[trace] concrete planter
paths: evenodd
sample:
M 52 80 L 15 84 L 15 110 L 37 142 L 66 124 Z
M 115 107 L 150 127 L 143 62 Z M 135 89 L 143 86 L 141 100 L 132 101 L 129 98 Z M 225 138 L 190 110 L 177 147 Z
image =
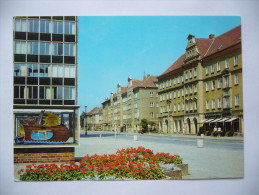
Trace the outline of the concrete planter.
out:
M 188 164 L 179 164 L 176 166 L 182 170 L 182 176 L 185 176 L 189 174 L 188 171 Z
M 171 170 L 169 171 L 165 171 L 164 174 L 165 175 L 168 177 L 167 180 L 182 180 L 182 171 L 180 170 Z

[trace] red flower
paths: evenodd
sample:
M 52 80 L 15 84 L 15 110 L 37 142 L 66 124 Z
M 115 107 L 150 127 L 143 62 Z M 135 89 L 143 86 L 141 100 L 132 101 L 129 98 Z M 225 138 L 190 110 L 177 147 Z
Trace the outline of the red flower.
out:
M 29 169 L 26 169 L 27 174 L 29 171 Z

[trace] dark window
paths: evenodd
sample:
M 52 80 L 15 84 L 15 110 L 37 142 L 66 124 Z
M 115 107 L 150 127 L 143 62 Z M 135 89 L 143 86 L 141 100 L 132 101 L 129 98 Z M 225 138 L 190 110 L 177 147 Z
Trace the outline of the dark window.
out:
M 39 36 L 39 33 L 34 33 L 28 32 L 28 40 L 38 40 Z
M 15 32 L 15 39 L 26 40 L 26 32 Z
M 27 18 L 35 19 L 39 19 L 39 16 L 30 16 Z
M 75 84 L 75 79 L 73 78 L 64 78 L 64 85 L 70 85 L 74 86 Z
M 63 63 L 63 56 L 52 56 L 52 63 Z
M 53 16 L 52 19 L 57 20 L 63 20 L 63 16 Z
M 40 63 L 50 63 L 50 56 L 48 55 L 40 55 Z
M 52 34 L 52 41 L 59 41 L 63 42 L 63 34 Z
M 51 41 L 51 34 L 41 33 L 40 34 L 40 40 L 45 41 Z
M 52 100 L 52 104 L 55 105 L 62 105 L 62 100 Z
M 27 77 L 27 84 L 36 85 L 38 85 L 38 77 Z
M 52 85 L 62 85 L 63 83 L 63 79 L 61 78 L 52 78 Z
M 49 105 L 50 104 L 50 100 L 39 100 L 39 104 Z
M 65 35 L 65 42 L 75 42 L 75 35 Z
M 14 54 L 14 61 L 17 62 L 25 62 L 26 60 L 26 55 L 24 54 Z
M 75 105 L 75 101 L 73 100 L 64 100 L 64 105 Z
M 67 20 L 71 21 L 75 21 L 75 16 L 65 16 L 64 19 Z
M 25 77 L 14 77 L 14 84 L 25 84 Z
M 67 64 L 75 64 L 75 57 L 71 56 L 65 56 L 64 59 L 64 63 Z
M 27 62 L 38 62 L 38 55 L 32 55 L 28 54 L 27 57 Z
M 19 98 L 19 86 L 14 86 L 14 98 Z
M 49 16 L 41 16 L 40 19 L 51 19 L 51 17 Z
M 25 100 L 23 99 L 15 99 L 14 102 L 14 104 L 25 104 Z
M 37 104 L 37 100 L 27 100 L 27 104 Z
M 40 78 L 40 85 L 50 85 L 50 78 Z

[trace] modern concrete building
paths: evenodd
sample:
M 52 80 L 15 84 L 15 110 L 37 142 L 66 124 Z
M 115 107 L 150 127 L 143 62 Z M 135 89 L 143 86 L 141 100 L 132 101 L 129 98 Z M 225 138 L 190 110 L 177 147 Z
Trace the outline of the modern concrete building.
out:
M 139 125 L 142 119 L 147 119 L 148 121 L 152 121 L 157 124 L 158 122 L 158 106 L 157 77 L 148 75 L 142 80 L 133 80 L 130 76 L 128 79 L 128 83 L 127 87 L 121 87 L 120 83 L 117 86 L 117 93 L 111 93 L 111 97 L 106 99 L 103 103 L 103 126 L 104 130 L 114 130 L 122 132 L 136 132 L 141 128 Z
M 235 133 L 243 135 L 243 101 L 242 78 L 242 62 L 241 39 L 241 25 L 217 37 L 211 34 L 208 38 L 196 38 L 191 34 L 187 37 L 188 41 L 185 53 L 180 57 L 163 73 L 158 78 L 159 85 L 160 109 L 160 117 L 159 128 L 162 133 L 178 133 L 195 134 L 206 133 L 206 135 L 211 135 L 212 130 L 215 126 L 223 128 L 223 134 L 232 135 Z
M 24 142 L 19 144 L 15 141 L 15 153 L 22 153 L 24 148 L 29 152 L 28 148 L 36 148 L 43 153 L 46 153 L 44 148 L 50 147 L 58 153 L 59 148 L 67 147 L 69 151 L 73 153 L 74 149 L 72 146 L 78 145 L 79 139 L 79 122 L 78 89 L 78 17 L 72 16 L 37 16 L 35 17 L 14 17 L 13 24 L 13 49 L 14 56 L 13 61 L 14 71 L 13 84 L 14 88 L 13 101 L 14 127 L 14 136 L 25 136 Z M 58 127 L 62 126 L 69 131 L 69 137 L 67 140 L 57 141 L 47 141 L 56 136 L 53 127 L 54 123 Z M 31 131 L 26 131 L 27 126 L 32 126 Z

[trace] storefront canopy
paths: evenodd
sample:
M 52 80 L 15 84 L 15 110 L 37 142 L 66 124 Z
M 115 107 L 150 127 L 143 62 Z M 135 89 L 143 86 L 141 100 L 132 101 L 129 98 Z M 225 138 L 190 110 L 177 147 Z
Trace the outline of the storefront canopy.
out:
M 222 119 L 216 122 L 224 122 L 230 119 L 228 118 L 224 118 Z
M 208 123 L 214 120 L 215 119 L 210 119 L 205 122 Z
M 225 122 L 230 122 L 235 120 L 239 118 L 238 117 L 234 117 L 234 118 L 228 120 Z
M 205 119 L 199 122 L 197 123 L 206 123 L 207 119 Z
M 213 123 L 218 122 L 223 119 L 216 119 L 210 122 Z

